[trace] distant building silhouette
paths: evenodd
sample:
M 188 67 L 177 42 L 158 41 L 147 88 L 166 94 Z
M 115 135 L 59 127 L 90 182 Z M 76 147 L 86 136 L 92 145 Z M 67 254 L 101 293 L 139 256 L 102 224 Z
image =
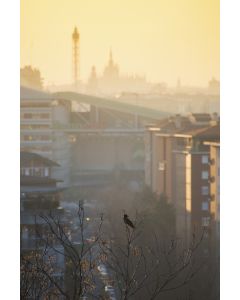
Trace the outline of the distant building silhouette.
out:
M 209 82 L 208 86 L 208 90 L 210 94 L 217 95 L 221 94 L 220 93 L 220 82 L 213 77 Z
M 97 93 L 98 89 L 98 81 L 96 71 L 96 67 L 94 66 L 92 66 L 91 73 L 89 77 L 88 83 L 87 90 L 88 91 L 93 94 Z
M 167 85 L 164 81 L 158 81 L 154 83 L 148 82 L 144 74 L 125 74 L 121 73 L 119 64 L 115 61 L 112 49 L 110 49 L 106 65 L 102 71 L 96 71 L 96 66 L 92 66 L 90 72 L 87 82 L 80 81 L 80 53 L 79 49 L 80 41 L 80 35 L 77 27 L 75 27 L 71 36 L 72 46 L 73 80 L 72 84 L 56 85 L 51 85 L 46 88 L 51 92 L 62 91 L 72 91 L 84 94 L 112 97 L 122 100 L 132 102 L 132 95 L 134 95 L 134 103 L 136 106 L 136 94 L 143 103 L 146 99 L 148 107 L 153 103 L 153 106 L 161 104 L 161 109 L 174 113 L 201 112 L 211 113 L 215 112 L 219 112 L 219 90 L 220 86 L 219 81 L 213 78 L 206 87 L 190 86 L 183 84 L 180 78 L 178 78 L 176 85 L 172 87 Z
M 118 80 L 119 78 L 119 69 L 118 65 L 114 63 L 112 54 L 112 50 L 110 50 L 109 56 L 109 60 L 107 65 L 104 70 L 103 74 L 103 78 L 108 81 Z
M 23 86 L 40 90 L 43 88 L 43 79 L 42 79 L 40 71 L 38 69 L 31 67 L 33 66 L 28 65 L 23 68 L 20 69 L 20 78 L 21 86 Z
M 88 81 L 88 85 L 87 91 L 90 93 L 96 93 L 96 87 L 98 87 L 98 92 L 102 94 L 113 95 L 129 92 L 148 92 L 151 90 L 151 86 L 146 80 L 145 76 L 134 75 L 128 76 L 130 75 L 121 75 L 120 73 L 118 64 L 114 62 L 112 50 L 110 49 L 108 62 L 103 71 L 102 76 L 97 76 L 95 67 L 92 68 L 90 76 Z

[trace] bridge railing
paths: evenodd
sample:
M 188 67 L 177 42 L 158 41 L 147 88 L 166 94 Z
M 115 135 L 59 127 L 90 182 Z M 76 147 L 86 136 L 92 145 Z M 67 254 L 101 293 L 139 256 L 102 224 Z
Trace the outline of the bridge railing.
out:
M 104 126 L 97 126 L 91 125 L 93 126 L 88 126 L 80 124 L 71 123 L 67 124 L 58 123 L 54 123 L 53 125 L 52 123 L 51 129 L 56 130 L 60 130 L 69 131 L 74 130 L 87 131 L 85 132 L 92 131 L 112 131 L 114 130 L 115 132 L 120 131 L 118 132 L 124 131 L 126 131 L 133 132 L 131 131 L 138 132 L 143 130 L 143 128 L 137 128 L 131 127 L 133 128 L 121 126 L 116 127 Z

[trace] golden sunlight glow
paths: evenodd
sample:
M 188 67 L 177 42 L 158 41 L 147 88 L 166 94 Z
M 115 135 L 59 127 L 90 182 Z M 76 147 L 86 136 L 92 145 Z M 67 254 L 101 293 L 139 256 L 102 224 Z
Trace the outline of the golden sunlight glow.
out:
M 21 0 L 21 66 L 29 64 L 39 68 L 45 80 L 45 84 L 54 83 L 68 83 L 72 81 L 72 52 L 71 35 L 75 25 L 80 31 L 80 79 L 86 81 L 89 75 L 91 66 L 95 64 L 97 73 L 101 74 L 107 61 L 110 47 L 113 51 L 113 58 L 120 67 L 120 73 L 137 73 L 141 75 L 146 74 L 148 80 L 156 82 L 163 81 L 175 86 L 179 76 L 183 84 L 206 86 L 212 75 L 219 79 L 219 0 L 105 0 Z

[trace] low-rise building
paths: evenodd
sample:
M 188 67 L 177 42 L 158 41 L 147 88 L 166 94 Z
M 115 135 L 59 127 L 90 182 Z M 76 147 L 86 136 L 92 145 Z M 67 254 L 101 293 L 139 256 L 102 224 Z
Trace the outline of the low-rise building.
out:
M 57 163 L 53 161 L 34 153 L 25 152 L 21 152 L 20 157 L 20 191 L 21 195 L 20 199 L 21 203 L 21 235 L 22 249 L 35 247 L 37 239 L 36 238 L 35 228 L 36 224 L 36 216 L 41 214 L 43 212 L 47 212 L 51 210 L 56 210 L 60 212 L 59 208 L 61 196 L 62 188 L 57 187 L 57 180 L 52 177 L 52 167 L 60 167 Z M 41 219 L 37 218 L 39 222 Z
M 52 167 L 60 167 L 57 163 L 50 160 L 35 153 L 21 152 L 20 161 L 20 168 L 21 172 L 20 179 L 20 189 L 21 195 L 20 199 L 21 203 L 20 222 L 21 268 L 21 284 L 23 287 L 20 292 L 25 294 L 21 296 L 25 299 L 35 299 L 37 294 L 45 291 L 44 283 L 40 281 L 39 273 L 30 272 L 32 263 L 34 264 L 34 268 L 38 267 L 47 269 L 49 264 L 49 260 L 51 260 L 51 270 L 49 269 L 52 278 L 58 282 L 60 286 L 64 286 L 65 259 L 64 252 L 64 248 L 52 235 L 46 220 L 41 216 L 47 216 L 50 212 L 55 216 L 63 215 L 63 209 L 60 208 L 60 202 L 62 189 L 57 186 L 57 180 L 52 178 Z
M 61 166 L 57 168 L 53 166 L 52 171 L 54 177 L 61 180 L 60 185 L 66 187 L 70 185 L 71 175 L 70 169 L 71 165 L 71 145 L 68 138 L 68 135 L 62 131 L 58 130 L 61 125 L 65 125 L 69 123 L 71 112 L 71 104 L 67 101 L 54 100 L 53 96 L 50 94 L 24 87 L 21 87 L 20 102 L 21 107 L 20 116 L 20 128 L 21 132 L 20 141 L 21 151 L 36 153 L 51 160 L 55 161 Z

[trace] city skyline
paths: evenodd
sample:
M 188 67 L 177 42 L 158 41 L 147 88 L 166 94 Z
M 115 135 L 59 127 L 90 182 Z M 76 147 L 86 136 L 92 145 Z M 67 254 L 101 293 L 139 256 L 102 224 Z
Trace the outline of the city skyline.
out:
M 92 0 L 87 3 L 72 1 L 64 1 L 60 4 L 53 0 L 50 4 L 46 1 L 34 2 L 23 0 L 21 4 L 21 66 L 30 65 L 39 68 L 45 81 L 45 85 L 53 83 L 58 84 L 65 84 L 72 83 L 72 45 L 71 36 L 74 26 L 78 27 L 80 34 L 80 79 L 86 82 L 90 74 L 92 65 L 96 66 L 97 74 L 101 75 L 106 64 L 110 47 L 112 48 L 115 62 L 119 65 L 121 74 L 133 74 L 146 75 L 147 80 L 151 82 L 165 82 L 171 86 L 175 86 L 179 77 L 183 85 L 207 86 L 209 80 L 213 77 L 219 80 L 219 1 L 194 1 L 194 5 L 190 0 L 182 0 L 181 5 L 176 1 L 152 1 L 147 7 L 143 1 L 133 1 L 127 5 L 126 1 L 112 1 L 105 0 L 100 3 Z

